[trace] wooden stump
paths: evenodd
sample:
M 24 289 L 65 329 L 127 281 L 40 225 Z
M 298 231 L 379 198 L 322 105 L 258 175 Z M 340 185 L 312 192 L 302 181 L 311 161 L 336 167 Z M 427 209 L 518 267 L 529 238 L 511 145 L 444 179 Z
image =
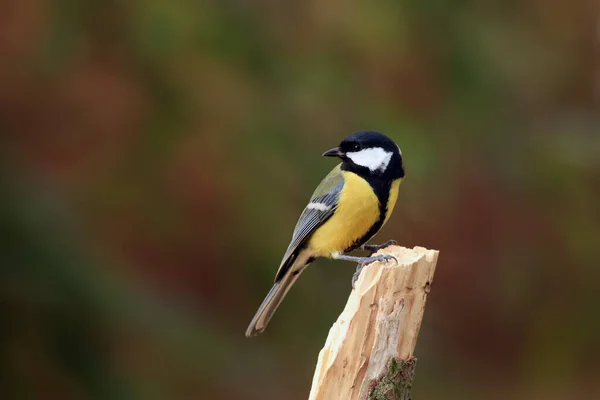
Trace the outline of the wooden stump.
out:
M 309 400 L 401 399 L 410 400 L 410 389 L 416 361 L 413 354 L 439 252 L 416 246 L 413 250 L 394 245 L 381 250 L 376 254 L 390 254 L 398 259 L 397 265 L 393 260 L 387 263 L 375 262 L 364 267 L 343 311 L 330 331 L 324 347 L 319 354 L 318 361 L 313 379 Z

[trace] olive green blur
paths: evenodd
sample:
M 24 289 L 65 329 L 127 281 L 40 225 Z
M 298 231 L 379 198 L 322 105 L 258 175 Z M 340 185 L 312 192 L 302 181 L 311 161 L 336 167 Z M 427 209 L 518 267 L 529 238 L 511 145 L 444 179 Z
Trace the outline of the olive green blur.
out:
M 320 155 L 352 132 L 375 129 L 391 137 L 402 149 L 406 174 L 394 214 L 376 240 L 440 249 L 440 257 L 416 351 L 418 359 L 413 391 L 414 399 L 583 400 L 600 398 L 600 43 L 600 8 L 592 1 L 321 1 L 143 1 L 10 0 L 1 8 L 0 27 L 0 399 L 71 400 L 306 399 L 319 350 L 350 293 L 354 264 L 319 260 L 302 275 L 263 336 L 246 340 L 244 330 L 269 287 L 298 217 L 316 185 L 333 165 Z

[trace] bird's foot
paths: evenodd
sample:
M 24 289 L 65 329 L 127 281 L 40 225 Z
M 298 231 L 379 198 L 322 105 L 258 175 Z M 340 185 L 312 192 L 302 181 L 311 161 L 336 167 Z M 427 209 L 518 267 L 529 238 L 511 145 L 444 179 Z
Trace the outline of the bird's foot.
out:
M 365 260 L 358 263 L 355 273 L 353 275 L 351 285 L 352 283 L 352 289 L 355 289 L 355 284 L 358 279 L 363 268 L 368 264 L 375 261 L 379 261 L 385 263 L 389 261 L 394 260 L 398 265 L 398 261 L 393 255 L 383 254 L 385 255 L 380 255 L 369 257 L 361 258 Z
M 358 264 L 355 272 L 352 277 L 352 283 L 351 281 L 352 287 L 353 291 L 355 288 L 356 281 L 357 281 L 363 268 L 364 268 L 364 264 Z
M 332 258 L 339 260 L 343 260 L 347 261 L 356 262 L 362 265 L 365 265 L 376 261 L 380 261 L 385 263 L 393 259 L 397 264 L 397 260 L 394 256 L 386 254 L 379 255 L 366 257 L 353 256 L 344 254 L 335 254 Z
M 397 245 L 397 241 L 393 240 L 388 240 L 388 241 L 382 244 L 377 245 L 373 244 L 366 244 L 362 245 L 360 249 L 370 251 L 371 253 L 370 252 L 371 255 L 375 253 L 381 249 L 394 245 Z
M 378 261 L 385 263 L 386 263 L 389 261 L 394 260 L 396 264 L 398 264 L 398 260 L 394 256 L 387 254 L 381 254 L 383 255 L 378 255 L 369 257 L 372 261 L 369 262 Z

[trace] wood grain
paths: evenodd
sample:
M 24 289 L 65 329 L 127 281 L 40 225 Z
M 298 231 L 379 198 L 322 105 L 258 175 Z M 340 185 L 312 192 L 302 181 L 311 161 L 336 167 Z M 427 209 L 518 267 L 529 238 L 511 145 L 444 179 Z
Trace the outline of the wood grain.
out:
M 417 247 L 410 249 L 398 246 L 391 246 L 381 250 L 376 254 L 390 254 L 397 258 L 398 264 L 393 261 L 385 263 L 375 262 L 364 267 L 342 313 L 331 328 L 324 347 L 319 354 L 310 394 L 309 400 L 347 400 L 375 398 L 379 384 L 390 377 L 390 367 L 406 365 L 414 369 L 414 351 L 438 257 L 438 251 Z M 412 380 L 412 371 L 404 371 L 400 369 L 397 374 L 398 387 L 391 386 L 391 392 L 384 398 L 395 399 L 405 399 L 399 391 L 410 389 L 410 382 L 399 382 L 408 376 Z

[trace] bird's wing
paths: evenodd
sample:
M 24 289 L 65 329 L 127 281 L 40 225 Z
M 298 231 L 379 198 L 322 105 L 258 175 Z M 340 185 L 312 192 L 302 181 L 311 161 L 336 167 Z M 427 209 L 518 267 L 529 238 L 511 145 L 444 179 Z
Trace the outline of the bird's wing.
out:
M 297 252 L 315 230 L 333 215 L 338 203 L 339 196 L 344 184 L 344 180 L 341 171 L 341 164 L 333 169 L 323 180 L 319 185 L 311 197 L 310 201 L 302 213 L 295 227 L 291 242 L 288 247 L 276 276 L 275 281 L 279 281 L 284 274 L 288 271 L 297 255 Z

